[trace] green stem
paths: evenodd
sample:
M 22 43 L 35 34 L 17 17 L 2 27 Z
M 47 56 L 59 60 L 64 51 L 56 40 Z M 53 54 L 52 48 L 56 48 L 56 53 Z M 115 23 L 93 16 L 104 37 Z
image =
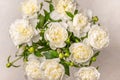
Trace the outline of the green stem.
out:
M 15 66 L 14 63 L 22 58 L 24 56 L 21 56 L 19 57 L 13 61 L 11 62 L 9 62 L 10 56 L 8 59 L 8 63 L 6 65 L 7 68 L 10 68 L 11 66 L 15 67 L 19 67 L 20 66 Z
M 11 62 L 12 64 L 16 62 L 22 58 L 24 56 L 22 56 L 18 57 L 18 58 Z

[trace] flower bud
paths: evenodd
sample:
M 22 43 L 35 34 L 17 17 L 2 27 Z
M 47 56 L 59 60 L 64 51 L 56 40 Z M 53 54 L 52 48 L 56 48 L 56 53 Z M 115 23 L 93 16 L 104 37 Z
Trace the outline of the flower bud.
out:
M 27 50 L 31 53 L 35 52 L 34 51 L 34 47 L 31 47 Z
M 65 57 L 69 57 L 69 53 L 65 53 Z
M 99 20 L 97 16 L 93 16 L 95 17 L 92 17 L 92 21 L 95 23 L 99 21 L 97 20 Z
M 96 61 L 96 57 L 93 57 L 92 60 L 93 61 L 95 62 Z
M 70 39 L 68 38 L 66 41 L 67 45 L 68 44 L 70 43 Z
M 62 53 L 60 53 L 59 56 L 60 59 L 64 58 L 64 54 Z
M 71 61 L 70 66 L 73 66 L 75 64 L 72 62 Z
M 6 66 L 8 68 L 10 68 L 12 65 L 12 63 L 7 63 Z

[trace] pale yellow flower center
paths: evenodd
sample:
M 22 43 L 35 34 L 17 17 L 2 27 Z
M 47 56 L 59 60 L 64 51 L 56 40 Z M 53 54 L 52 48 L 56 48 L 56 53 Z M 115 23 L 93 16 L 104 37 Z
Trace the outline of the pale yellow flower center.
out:
M 63 5 L 64 10 L 66 10 L 67 6 L 68 5 Z
M 83 19 L 79 19 L 79 23 L 84 23 L 84 20 Z
M 84 60 L 88 58 L 90 56 L 89 51 L 86 47 L 82 46 L 80 46 L 76 48 L 73 50 L 73 57 L 76 59 L 80 59 Z
M 83 28 L 85 26 L 87 22 L 87 18 L 84 16 L 80 16 L 79 21 L 78 19 L 78 24 L 83 24 Z M 82 26 L 81 25 L 81 27 L 82 27 Z
M 96 38 L 95 40 L 97 45 L 99 46 L 103 43 L 103 39 L 107 38 L 106 37 L 106 34 L 104 32 L 100 32 Z
M 29 2 L 23 5 L 23 11 L 24 13 L 29 15 L 34 13 L 34 11 L 35 13 L 37 9 L 37 5 L 31 2 L 29 4 Z
M 89 80 L 96 79 L 96 78 L 95 74 L 93 70 L 84 70 L 79 73 L 79 74 L 82 79 L 83 80 Z
M 64 35 L 61 30 L 55 30 L 57 31 L 53 31 L 50 36 L 53 42 L 57 42 L 56 43 L 61 41 L 62 40 Z
M 53 79 L 57 79 L 61 77 L 60 76 L 62 75 L 61 69 L 59 65 L 58 65 L 54 67 L 50 67 L 48 70 L 47 75 L 53 78 Z
M 30 33 L 30 29 L 29 28 L 25 28 L 23 25 L 19 25 L 19 27 L 17 31 L 21 34 L 21 35 L 26 36 Z
M 71 2 L 71 0 L 67 0 L 63 1 L 65 0 L 60 0 L 56 7 L 56 9 L 59 13 L 66 14 L 65 11 L 67 11 L 71 12 L 73 8 L 74 7 L 69 7 L 69 6 Z

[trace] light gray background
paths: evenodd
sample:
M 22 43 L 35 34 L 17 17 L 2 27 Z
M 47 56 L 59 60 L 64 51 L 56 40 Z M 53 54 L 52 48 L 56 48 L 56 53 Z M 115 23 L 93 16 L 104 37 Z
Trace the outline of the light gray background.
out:
M 99 71 L 101 72 L 101 76 L 100 80 L 120 80 L 120 0 L 77 0 L 77 1 L 82 8 L 87 8 L 91 9 L 94 13 L 94 14 L 99 16 L 100 20 L 100 22 L 104 25 L 109 29 L 110 37 L 110 43 L 109 47 L 104 49 L 98 59 L 95 65 L 99 65 L 100 67 Z M 15 69 L 17 68 L 11 68 L 9 69 L 5 68 L 6 59 L 9 55 L 10 54 L 14 54 L 16 50 L 16 49 L 11 40 L 9 36 L 8 30 L 11 23 L 15 21 L 17 19 L 21 18 L 20 7 L 20 2 L 24 0 L 0 0 L 0 80 L 25 80 L 24 77 L 23 69 L 21 68 Z

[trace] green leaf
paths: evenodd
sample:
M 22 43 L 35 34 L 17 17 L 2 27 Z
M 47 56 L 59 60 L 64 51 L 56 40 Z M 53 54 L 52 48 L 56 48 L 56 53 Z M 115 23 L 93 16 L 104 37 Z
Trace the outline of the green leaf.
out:
M 70 64 L 67 64 L 65 60 L 61 60 L 60 65 L 61 63 L 64 67 L 66 76 L 67 75 L 70 76 L 69 65 Z
M 49 12 L 45 10 L 44 9 L 45 18 L 45 22 L 49 20 L 52 22 L 61 22 L 62 20 L 61 19 L 57 20 L 52 19 L 50 16 L 50 12 Z
M 38 15 L 39 22 L 37 24 L 36 28 L 41 29 L 39 28 L 43 28 L 45 21 L 45 16 L 44 16 L 41 14 Z
M 48 42 L 44 39 L 44 35 L 42 34 L 41 33 L 42 40 L 40 40 L 37 42 L 33 42 L 32 45 L 33 45 L 35 49 L 39 47 L 40 46 L 44 46 L 44 47 L 40 49 L 40 50 L 44 48 L 45 47 L 49 48 L 49 42 Z
M 73 19 L 74 15 L 70 12 L 66 11 L 66 14 Z
M 74 37 L 75 39 L 76 44 L 77 43 L 81 41 L 80 40 L 78 37 Z
M 78 12 L 78 10 L 75 10 L 74 14 L 75 16 Z
M 50 48 L 46 46 L 40 49 L 38 49 L 39 52 L 43 52 L 51 50 L 50 49 Z
M 47 22 L 48 21 L 50 17 L 50 13 L 46 10 L 44 9 L 45 18 L 45 22 Z
M 44 14 L 47 15 L 50 13 L 48 11 L 44 9 Z
M 88 38 L 88 31 L 85 36 L 81 37 L 80 40 L 82 41 L 86 38 Z
M 47 51 L 42 54 L 47 58 L 45 59 L 49 59 L 58 58 L 59 56 L 58 52 L 53 50 L 49 50 L 51 51 Z
M 54 7 L 51 3 L 49 6 L 50 12 L 54 11 Z
M 64 48 L 62 49 L 64 53 L 70 53 L 69 50 L 69 48 Z
M 42 55 L 40 51 L 36 51 L 35 53 L 34 51 L 34 55 L 38 57 L 42 57 Z
M 28 61 L 28 56 L 31 54 L 26 50 L 24 51 L 22 57 L 23 55 L 23 59 L 25 62 Z
M 62 20 L 61 19 L 55 20 L 50 17 L 50 21 L 53 22 L 61 22 Z
M 70 40 L 73 42 L 80 42 L 80 40 L 77 36 L 76 38 L 73 33 L 72 33 L 70 37 Z

